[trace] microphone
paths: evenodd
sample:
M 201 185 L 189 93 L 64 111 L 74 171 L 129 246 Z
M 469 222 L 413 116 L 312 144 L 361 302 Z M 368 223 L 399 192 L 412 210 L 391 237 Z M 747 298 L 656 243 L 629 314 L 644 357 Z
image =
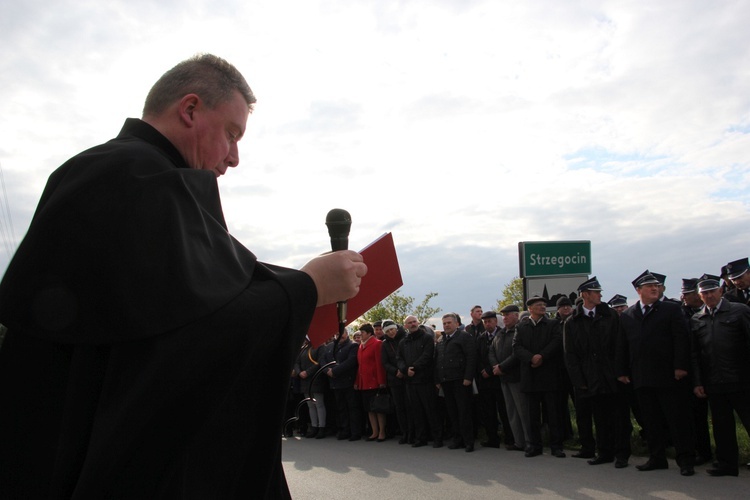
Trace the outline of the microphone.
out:
M 326 224 L 328 228 L 329 237 L 331 238 L 331 246 L 333 251 L 346 250 L 348 249 L 348 240 L 351 224 L 351 216 L 346 210 L 340 209 L 331 209 L 326 216 Z
M 346 210 L 340 209 L 331 209 L 326 216 L 326 224 L 331 242 L 332 251 L 348 250 L 348 240 L 351 224 L 351 216 Z M 337 302 L 337 309 L 339 324 L 339 335 L 341 335 L 346 325 L 347 305 L 346 301 Z

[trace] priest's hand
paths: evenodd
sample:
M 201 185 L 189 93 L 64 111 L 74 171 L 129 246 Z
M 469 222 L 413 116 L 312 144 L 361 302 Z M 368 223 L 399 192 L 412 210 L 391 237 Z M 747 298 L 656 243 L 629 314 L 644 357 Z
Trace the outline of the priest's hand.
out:
M 316 286 L 318 295 L 317 307 L 328 304 L 347 300 L 355 296 L 359 291 L 361 279 L 367 272 L 367 267 L 364 263 L 362 257 L 359 253 L 349 250 L 344 250 L 321 255 L 313 259 L 302 267 L 301 271 L 307 273 L 313 280 Z

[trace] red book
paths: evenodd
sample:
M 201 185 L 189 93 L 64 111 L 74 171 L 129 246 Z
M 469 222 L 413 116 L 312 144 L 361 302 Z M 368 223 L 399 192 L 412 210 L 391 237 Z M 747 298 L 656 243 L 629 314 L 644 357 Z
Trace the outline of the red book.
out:
M 347 321 L 352 322 L 365 313 L 403 285 L 402 278 L 391 232 L 384 234 L 360 251 L 364 261 L 368 268 L 368 272 L 362 279 L 359 293 L 347 302 Z M 308 335 L 313 346 L 317 346 L 338 333 L 338 317 L 336 303 L 317 308 L 309 328 Z

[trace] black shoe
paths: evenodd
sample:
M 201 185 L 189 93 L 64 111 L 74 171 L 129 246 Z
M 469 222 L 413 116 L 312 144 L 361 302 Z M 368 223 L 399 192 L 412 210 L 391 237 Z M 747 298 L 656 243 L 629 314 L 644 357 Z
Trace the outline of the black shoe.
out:
M 680 474 L 683 476 L 693 476 L 695 472 L 694 471 L 694 467 L 691 465 L 680 466 Z
M 448 444 L 448 449 L 457 449 L 464 448 L 466 445 L 463 443 L 455 442 L 449 445 Z
M 427 441 L 426 441 L 418 440 L 420 441 L 415 441 L 411 446 L 415 448 L 426 446 L 428 444 Z
M 542 450 L 540 449 L 530 449 L 525 452 L 525 457 L 534 457 L 542 454 Z
M 311 427 L 308 432 L 303 436 L 306 438 L 315 438 L 317 435 L 319 431 L 320 430 L 316 427 Z
M 443 443 L 442 440 L 435 440 L 433 443 L 432 447 L 435 448 L 439 448 L 443 447 Z
M 362 436 L 352 436 L 347 440 L 354 442 L 354 441 L 358 441 L 362 439 Z
M 500 443 L 497 441 L 484 441 L 480 443 L 482 446 L 483 447 L 498 448 L 500 447 Z
M 337 440 L 346 440 L 350 438 L 352 436 L 348 433 L 339 433 L 337 436 Z
M 580 458 L 591 459 L 595 457 L 595 456 L 594 452 L 591 452 L 582 450 L 578 452 L 571 455 L 575 458 Z
M 376 442 L 383 442 L 387 440 L 388 438 L 389 437 L 386 437 L 382 438 L 378 438 L 377 437 Z
M 378 436 L 372 437 L 372 436 L 368 436 L 365 440 L 368 442 L 374 441 L 379 438 L 376 437 Z
M 730 469 L 725 467 L 721 467 L 711 468 L 713 469 L 707 469 L 707 473 L 712 476 L 716 477 L 725 476 L 731 476 L 738 477 L 738 469 Z
M 615 463 L 614 467 L 619 469 L 628 467 L 629 463 L 628 464 L 628 460 L 624 459 L 617 459 L 615 462 Z
M 516 444 L 510 444 L 505 446 L 505 449 L 509 451 L 524 451 L 524 449 L 515 445 Z
M 599 456 L 595 458 L 589 460 L 586 462 L 590 465 L 597 465 L 614 462 L 614 458 L 608 458 Z
M 565 458 L 566 456 L 565 452 L 561 449 L 551 450 L 552 457 L 553 456 L 557 458 Z
M 473 452 L 474 450 L 474 444 L 470 444 L 465 447 L 465 452 Z
M 648 471 L 664 469 L 668 469 L 668 464 L 666 461 L 662 462 L 658 462 L 649 460 L 645 463 L 641 465 L 636 465 L 636 469 L 640 471 Z

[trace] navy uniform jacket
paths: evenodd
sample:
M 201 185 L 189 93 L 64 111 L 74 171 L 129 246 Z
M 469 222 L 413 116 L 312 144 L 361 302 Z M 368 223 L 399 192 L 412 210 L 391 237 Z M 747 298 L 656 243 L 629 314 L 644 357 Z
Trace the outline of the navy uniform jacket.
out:
M 621 335 L 621 322 L 618 314 L 606 304 L 599 304 L 595 309 L 595 315 L 593 319 L 585 316 L 582 305 L 578 306 L 571 317 L 564 323 L 563 332 L 566 364 L 572 385 L 579 390 L 576 394 L 582 397 L 616 393 L 618 391 L 615 361 L 618 341 Z
M 437 343 L 435 350 L 436 355 L 435 364 L 435 379 L 436 383 L 440 383 L 459 380 L 473 380 L 475 374 L 477 359 L 477 352 L 474 338 L 470 334 L 463 331 L 457 330 L 449 341 L 446 334 L 442 336 L 442 341 Z
M 403 371 L 404 377 L 400 378 L 396 376 L 398 369 L 397 357 L 399 344 L 406 335 L 399 327 L 397 334 L 392 338 L 387 335 L 384 336 L 382 342 L 382 354 L 381 359 L 387 375 L 387 387 L 403 386 L 406 375 Z
M 406 337 L 400 342 L 398 347 L 397 362 L 398 367 L 405 376 L 404 380 L 406 384 L 432 384 L 434 381 L 434 361 L 435 343 L 433 338 L 427 332 L 424 326 L 420 325 L 417 331 L 407 333 Z M 414 376 L 410 377 L 406 374 L 409 367 L 414 367 Z
M 559 321 L 544 316 L 536 325 L 529 319 L 520 322 L 516 327 L 516 332 L 513 343 L 514 354 L 519 361 L 521 374 L 521 390 L 525 392 L 543 392 L 560 390 L 562 386 L 562 380 L 560 375 L 563 364 L 563 349 L 561 327 Z M 543 364 L 536 368 L 531 368 L 531 358 L 537 354 L 541 354 L 543 358 Z
M 333 353 L 334 343 L 332 342 L 327 346 L 323 357 L 324 361 L 323 365 L 335 360 L 336 364 L 331 367 L 333 373 L 333 377 L 329 377 L 325 375 L 329 380 L 329 385 L 331 389 L 346 389 L 354 386 L 356 379 L 358 368 L 358 364 L 357 353 L 360 345 L 348 338 L 344 341 L 339 343 L 336 349 L 335 358 Z
M 722 299 L 713 317 L 704 308 L 692 317 L 691 323 L 693 346 L 692 354 L 693 386 L 704 386 L 707 393 L 733 392 L 750 389 L 750 307 Z
M 690 342 L 687 322 L 679 305 L 668 301 L 656 301 L 652 306 L 652 310 L 644 317 L 642 312 L 640 300 L 621 314 L 623 333 L 618 345 L 617 362 L 618 376 L 629 376 L 634 389 L 641 387 L 668 388 L 675 385 L 674 373 L 677 368 L 690 372 Z

